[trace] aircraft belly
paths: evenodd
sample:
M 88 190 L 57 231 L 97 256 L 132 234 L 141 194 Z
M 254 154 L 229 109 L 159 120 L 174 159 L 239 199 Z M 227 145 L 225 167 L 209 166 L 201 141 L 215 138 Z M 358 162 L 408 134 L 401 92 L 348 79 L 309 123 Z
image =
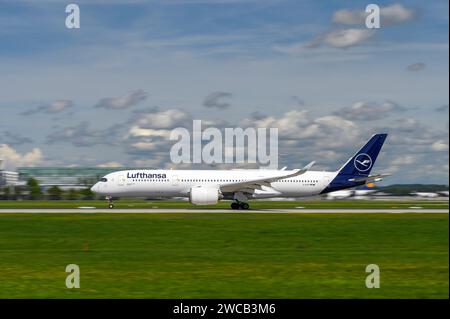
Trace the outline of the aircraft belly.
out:
M 111 192 L 111 195 L 119 197 L 142 197 L 163 196 L 180 196 L 180 187 L 176 187 L 169 185 L 157 185 L 135 184 L 129 184 L 122 187 L 116 188 L 114 192 Z
M 282 196 L 291 197 L 301 197 L 314 196 L 318 194 L 319 194 L 323 187 L 318 185 L 311 186 L 295 185 L 278 185 L 272 188 L 274 189 L 282 194 Z

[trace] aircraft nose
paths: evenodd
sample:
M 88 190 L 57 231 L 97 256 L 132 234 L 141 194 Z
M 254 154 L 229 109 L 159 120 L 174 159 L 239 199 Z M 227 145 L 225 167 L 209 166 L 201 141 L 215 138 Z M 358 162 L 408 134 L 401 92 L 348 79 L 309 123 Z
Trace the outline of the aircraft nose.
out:
M 90 190 L 95 193 L 97 192 L 98 187 L 98 183 L 97 183 L 91 187 Z

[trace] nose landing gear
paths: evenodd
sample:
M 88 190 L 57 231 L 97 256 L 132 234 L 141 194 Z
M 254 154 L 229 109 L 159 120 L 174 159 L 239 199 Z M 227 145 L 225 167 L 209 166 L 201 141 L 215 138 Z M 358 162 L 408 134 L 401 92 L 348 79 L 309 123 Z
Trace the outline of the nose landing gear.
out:
M 109 209 L 113 209 L 114 207 L 113 199 L 112 196 L 107 196 L 106 198 L 108 201 L 108 205 Z
M 247 210 L 249 209 L 249 205 L 248 203 L 235 201 L 231 203 L 231 208 L 235 210 L 241 209 L 243 210 Z

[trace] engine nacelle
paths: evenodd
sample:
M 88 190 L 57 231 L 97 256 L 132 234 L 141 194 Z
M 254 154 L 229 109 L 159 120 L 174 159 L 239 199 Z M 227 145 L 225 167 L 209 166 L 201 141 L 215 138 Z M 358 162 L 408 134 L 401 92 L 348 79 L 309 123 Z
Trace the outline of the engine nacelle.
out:
M 216 188 L 199 187 L 195 187 L 190 189 L 189 199 L 192 204 L 197 205 L 208 205 L 217 204 L 219 197 L 220 194 L 218 189 Z

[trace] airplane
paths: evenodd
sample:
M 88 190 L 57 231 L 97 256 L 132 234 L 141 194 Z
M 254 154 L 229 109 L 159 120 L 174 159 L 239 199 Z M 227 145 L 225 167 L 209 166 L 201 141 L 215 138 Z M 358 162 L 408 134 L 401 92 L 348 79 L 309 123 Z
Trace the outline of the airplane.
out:
M 410 193 L 410 194 L 417 197 L 426 198 L 435 198 L 439 197 L 439 195 L 438 193 L 430 192 L 414 192 Z
M 248 200 L 278 197 L 302 197 L 313 196 L 356 187 L 381 180 L 390 174 L 369 175 L 372 169 L 388 134 L 374 134 L 368 142 L 337 171 L 311 171 L 310 169 L 316 162 L 312 162 L 301 169 L 288 170 L 284 168 L 280 170 L 259 169 L 239 170 L 128 170 L 114 172 L 106 175 L 97 182 L 91 189 L 94 193 L 106 196 L 110 208 L 114 207 L 113 198 L 122 197 L 148 197 L 152 196 L 172 198 L 177 197 L 189 198 L 190 202 L 195 205 L 208 205 L 217 204 L 219 200 L 232 200 L 231 209 L 249 209 Z
M 331 200 L 336 200 L 349 198 L 353 196 L 353 190 L 349 189 L 343 189 L 345 190 L 340 190 L 332 192 L 327 193 L 326 199 Z
M 445 197 L 449 197 L 449 191 L 439 191 L 438 193 L 443 196 Z
M 344 189 L 346 190 L 341 190 L 329 193 L 327 195 L 326 199 L 331 200 L 342 199 L 351 198 L 360 199 L 367 198 L 377 192 L 377 190 L 360 190 Z
M 375 185 L 374 183 L 369 183 L 364 186 L 364 187 L 356 189 L 347 189 L 330 192 L 327 194 L 326 199 L 330 200 L 334 200 L 350 198 L 350 197 L 357 198 L 366 198 L 378 192 L 378 190 L 374 189 Z

